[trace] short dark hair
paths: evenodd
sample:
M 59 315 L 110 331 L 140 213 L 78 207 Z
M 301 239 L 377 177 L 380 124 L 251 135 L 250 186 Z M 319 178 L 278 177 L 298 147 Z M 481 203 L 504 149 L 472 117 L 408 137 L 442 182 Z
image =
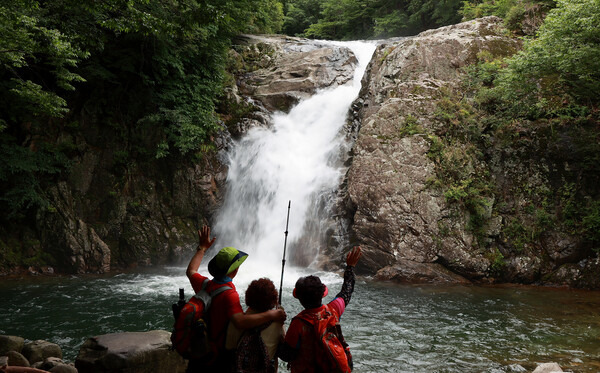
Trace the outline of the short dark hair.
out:
M 267 278 L 260 278 L 251 282 L 245 293 L 245 302 L 247 306 L 258 312 L 263 312 L 272 309 L 277 303 L 278 297 L 278 293 L 272 281 Z
M 307 309 L 314 308 L 321 306 L 323 295 L 326 287 L 321 281 L 319 277 L 313 275 L 309 275 L 311 276 L 302 277 L 298 279 L 295 286 L 296 296 L 299 300 L 303 307 Z

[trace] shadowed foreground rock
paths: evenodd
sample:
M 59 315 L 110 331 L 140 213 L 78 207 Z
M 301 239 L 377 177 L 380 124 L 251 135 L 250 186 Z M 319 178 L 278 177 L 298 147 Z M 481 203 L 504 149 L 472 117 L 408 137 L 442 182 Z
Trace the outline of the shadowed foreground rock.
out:
M 180 357 L 177 352 L 171 349 L 170 332 L 162 330 L 156 330 L 147 332 L 131 332 L 107 334 L 90 338 L 83 344 L 76 360 L 75 365 L 79 372 L 86 373 L 115 372 L 137 373 L 164 372 L 184 372 L 187 366 L 187 361 Z
M 63 362 L 62 357 L 62 349 L 57 344 L 42 340 L 37 340 L 26 343 L 24 338 L 16 336 L 0 335 L 0 371 L 4 371 L 3 366 L 30 368 L 53 373 L 77 373 L 77 369 L 72 364 Z

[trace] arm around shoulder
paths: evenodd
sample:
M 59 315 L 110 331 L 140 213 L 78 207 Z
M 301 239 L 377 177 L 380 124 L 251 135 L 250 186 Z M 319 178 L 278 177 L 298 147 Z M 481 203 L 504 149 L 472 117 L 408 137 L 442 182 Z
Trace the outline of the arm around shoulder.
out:
M 271 321 L 283 323 L 285 321 L 286 317 L 285 311 L 282 309 L 275 309 L 260 313 L 252 314 L 245 314 L 242 312 L 234 314 L 231 318 L 231 321 L 237 329 L 243 330 L 255 327 Z

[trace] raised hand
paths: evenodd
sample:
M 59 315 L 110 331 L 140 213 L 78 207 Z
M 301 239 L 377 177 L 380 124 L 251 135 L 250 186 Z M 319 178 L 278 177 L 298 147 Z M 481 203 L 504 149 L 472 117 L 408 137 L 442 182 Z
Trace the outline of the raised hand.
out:
M 215 241 L 217 237 L 210 238 L 210 227 L 209 227 L 205 225 L 199 230 L 198 231 L 199 242 L 198 249 L 206 249 L 210 248 Z
M 362 254 L 362 250 L 361 250 L 360 246 L 356 246 L 347 254 L 346 261 L 347 266 L 355 266 L 359 260 Z

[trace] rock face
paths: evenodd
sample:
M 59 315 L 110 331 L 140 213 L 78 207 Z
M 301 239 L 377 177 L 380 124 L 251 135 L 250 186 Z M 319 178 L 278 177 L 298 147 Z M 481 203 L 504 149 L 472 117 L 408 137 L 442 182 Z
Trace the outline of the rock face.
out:
M 352 79 L 357 60 L 349 48 L 298 38 L 275 36 L 255 36 L 245 35 L 242 40 L 245 45 L 257 52 L 261 50 L 269 50 L 268 54 L 262 53 L 263 61 L 258 65 L 260 68 L 247 74 L 240 79 L 240 92 L 262 103 L 268 111 L 287 111 L 302 98 L 310 97 L 318 89 L 337 86 L 343 84 Z
M 415 121 L 423 128 L 437 126 L 432 117 L 440 89 L 459 80 L 461 67 L 476 61 L 476 56 L 479 52 L 493 48 L 512 50 L 518 47 L 518 42 L 501 34 L 498 19 L 488 18 L 430 31 L 389 44 L 381 44 L 375 52 L 361 91 L 360 130 L 354 146 L 352 164 L 349 171 L 347 187 L 349 198 L 356 209 L 352 231 L 365 250 L 364 266 L 370 272 L 376 272 L 384 267 L 404 263 L 404 268 L 419 266 L 418 272 L 430 281 L 453 281 L 448 278 L 446 269 L 436 263 L 452 263 L 461 268 L 458 272 L 471 278 L 482 278 L 489 267 L 489 261 L 480 254 L 471 252 L 472 236 L 463 229 L 458 237 L 440 237 L 440 223 L 451 214 L 442 194 L 428 188 L 428 180 L 434 176 L 434 165 L 427 155 L 431 145 L 425 133 L 416 133 L 409 136 L 403 135 L 403 128 Z M 378 274 L 380 278 L 407 277 L 400 272 L 388 269 Z M 456 281 L 466 281 L 457 276 Z M 452 223 L 461 226 L 461 221 Z
M 520 42 L 504 31 L 501 20 L 494 16 L 424 32 L 414 37 L 382 42 L 378 47 L 363 79 L 363 87 L 354 107 L 353 127 L 358 129 L 346 182 L 340 193 L 342 213 L 349 227 L 348 240 L 362 244 L 365 253 L 358 268 L 379 278 L 407 282 L 435 282 L 498 281 L 529 283 L 560 284 L 592 288 L 600 288 L 598 257 L 567 229 L 556 226 L 537 227 L 527 236 L 520 235 L 524 228 L 514 222 L 525 220 L 519 213 L 532 204 L 532 197 L 522 190 L 548 193 L 551 185 L 564 182 L 566 160 L 563 152 L 548 153 L 544 132 L 526 134 L 528 141 L 507 146 L 487 133 L 489 146 L 480 148 L 466 140 L 440 142 L 446 134 L 468 124 L 456 115 L 446 120 L 453 95 L 460 95 L 466 67 L 486 59 L 511 55 L 520 48 Z M 461 193 L 473 182 L 481 182 L 484 177 L 493 192 L 477 196 L 477 211 L 455 203 L 448 191 Z M 441 167 L 459 172 L 463 183 L 450 190 L 439 177 Z M 474 122 L 479 134 L 475 141 L 482 141 L 487 124 Z M 443 154 L 452 167 L 441 163 L 439 154 Z M 467 156 L 474 149 L 483 156 Z
M 76 368 L 81 372 L 125 372 L 129 373 L 156 372 L 184 372 L 188 363 L 175 351 L 171 349 L 170 332 L 159 330 L 146 332 L 135 332 L 119 333 L 103 335 L 88 339 L 82 346 L 75 363 Z

